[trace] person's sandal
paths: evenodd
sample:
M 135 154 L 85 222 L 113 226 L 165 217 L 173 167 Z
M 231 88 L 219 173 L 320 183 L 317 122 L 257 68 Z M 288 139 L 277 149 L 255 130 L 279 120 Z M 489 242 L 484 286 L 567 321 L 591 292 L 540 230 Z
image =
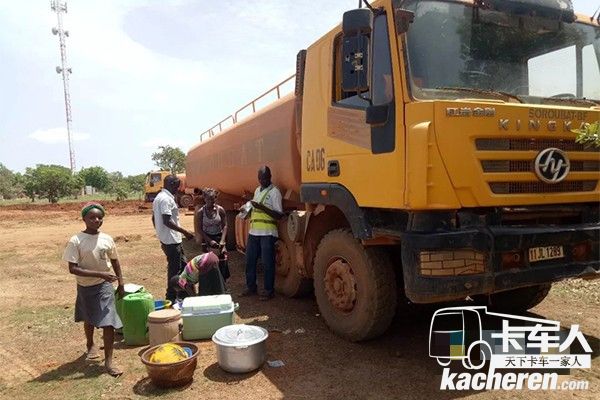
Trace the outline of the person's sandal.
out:
M 256 290 L 252 291 L 252 290 L 247 289 L 238 295 L 241 297 L 248 297 L 257 295 L 257 291 Z
M 93 347 L 91 349 L 86 352 L 86 360 L 96 360 L 96 359 L 100 358 L 100 354 L 98 352 L 97 348 Z

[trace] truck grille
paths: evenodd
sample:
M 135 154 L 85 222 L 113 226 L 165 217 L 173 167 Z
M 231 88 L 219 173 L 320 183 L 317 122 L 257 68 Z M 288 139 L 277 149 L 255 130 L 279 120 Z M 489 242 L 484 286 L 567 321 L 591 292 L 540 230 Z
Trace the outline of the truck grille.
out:
M 491 191 L 495 194 L 559 193 L 578 192 L 588 192 L 596 190 L 598 179 L 589 179 L 590 175 L 578 177 L 570 173 L 578 173 L 600 172 L 600 161 L 597 154 L 600 148 L 590 147 L 577 143 L 573 139 L 553 138 L 477 138 L 475 142 L 476 149 L 481 152 L 479 156 L 483 172 L 492 174 L 499 173 L 507 174 L 505 181 L 497 182 L 488 182 Z M 582 160 L 570 160 L 570 172 L 567 180 L 554 184 L 550 184 L 540 181 L 533 175 L 530 181 L 517 180 L 511 181 L 510 173 L 534 173 L 533 167 L 535 155 L 526 160 L 518 160 L 510 159 L 514 152 L 533 151 L 537 152 L 553 147 L 572 153 L 587 153 L 586 155 L 582 154 L 576 158 L 590 158 Z M 506 152 L 506 159 L 494 160 L 487 160 L 485 151 Z M 522 152 L 519 158 L 523 158 Z
M 577 143 L 569 139 L 496 139 L 483 138 L 475 140 L 477 150 L 490 151 L 501 151 L 505 150 L 526 151 L 540 151 L 547 148 L 552 147 L 558 148 L 565 151 L 596 152 L 600 152 L 600 148 L 591 147 L 587 147 L 583 144 Z
M 572 192 L 581 192 L 594 191 L 597 185 L 597 181 L 591 180 L 587 180 L 583 181 L 565 181 L 554 184 L 550 184 L 542 182 L 498 182 L 488 183 L 493 193 L 498 194 L 510 194 L 533 193 L 549 193 Z
M 481 164 L 484 172 L 489 173 L 516 172 L 533 172 L 533 161 L 519 160 L 482 160 Z M 600 171 L 600 161 L 596 161 L 592 160 L 586 161 L 570 160 L 570 171 L 575 172 L 589 172 Z

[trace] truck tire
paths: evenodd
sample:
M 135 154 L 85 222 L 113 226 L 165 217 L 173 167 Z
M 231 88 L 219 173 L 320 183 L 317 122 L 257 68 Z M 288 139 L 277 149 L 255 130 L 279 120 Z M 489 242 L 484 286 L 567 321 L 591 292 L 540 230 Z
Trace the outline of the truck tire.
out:
M 186 208 L 186 209 L 193 205 L 194 201 L 192 196 L 188 194 L 184 194 L 179 197 L 179 206 L 182 208 Z
M 317 249 L 314 261 L 314 286 L 316 299 L 321 313 L 327 324 L 335 333 L 351 341 L 359 341 L 373 338 L 383 333 L 389 326 L 394 316 L 397 302 L 396 280 L 392 264 L 388 254 L 379 249 L 363 247 L 348 229 L 338 229 L 330 232 L 324 236 Z
M 236 250 L 236 246 L 235 223 L 237 212 L 235 211 L 226 211 L 227 225 L 228 230 L 226 237 L 226 246 L 227 250 L 232 251 Z
M 551 284 L 543 284 L 533 286 L 520 288 L 496 293 L 489 295 L 489 308 L 494 311 L 507 312 L 505 313 L 518 312 L 516 313 L 524 312 L 534 307 L 543 301 L 548 294 L 551 288 Z
M 301 297 L 311 292 L 312 288 L 312 281 L 301 275 L 292 257 L 292 250 L 288 247 L 294 244 L 290 241 L 284 240 L 278 240 L 276 244 L 276 269 L 275 288 L 277 292 L 288 297 Z

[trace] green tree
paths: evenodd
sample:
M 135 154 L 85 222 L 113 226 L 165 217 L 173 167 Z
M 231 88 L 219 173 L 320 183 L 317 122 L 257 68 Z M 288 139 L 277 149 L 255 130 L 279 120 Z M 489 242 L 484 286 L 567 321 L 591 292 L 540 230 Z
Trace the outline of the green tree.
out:
M 85 181 L 83 177 L 80 173 L 77 173 L 72 176 L 70 185 L 71 195 L 75 198 L 77 199 L 82 189 L 85 185 Z
M 576 129 L 572 131 L 575 133 L 577 133 L 576 142 L 581 143 L 587 146 L 591 146 L 600 147 L 600 121 L 597 121 L 593 123 L 585 123 L 581 129 Z
M 22 175 L 23 190 L 27 197 L 31 199 L 31 202 L 35 202 L 35 198 L 37 190 L 37 184 L 35 179 L 34 174 L 35 169 L 28 167 L 24 175 Z
M 134 193 L 144 192 L 144 187 L 146 176 L 145 174 L 138 174 L 140 175 L 135 175 L 127 176 L 125 179 L 129 187 L 130 192 L 136 192 Z
M 185 168 L 185 153 L 181 149 L 177 147 L 165 146 L 159 146 L 159 151 L 152 154 L 152 160 L 156 163 L 154 164 L 162 170 L 170 171 L 174 174 L 184 172 Z
M 124 180 L 124 178 L 123 174 L 119 171 L 117 171 L 109 173 L 109 180 L 113 182 L 119 182 Z
M 38 164 L 35 169 L 28 168 L 26 174 L 27 183 L 30 185 L 31 192 L 27 192 L 31 199 L 36 194 L 41 198 L 47 198 L 50 203 L 57 203 L 60 198 L 71 194 L 74 186 L 73 177 L 69 168 L 57 165 L 48 165 Z
M 13 174 L 13 179 L 14 191 L 17 197 L 21 197 L 24 194 L 26 194 L 25 189 L 25 179 L 22 173 L 17 172 Z
M 124 180 L 122 173 L 118 171 L 114 172 L 112 172 L 107 174 L 108 180 L 108 184 L 105 189 L 106 193 L 116 194 L 117 189 L 120 185 L 122 189 L 123 183 L 123 178 Z
M 129 192 L 129 187 L 127 183 L 123 180 L 119 181 L 117 181 L 112 188 L 112 189 L 111 193 L 115 194 L 116 197 L 115 197 L 117 201 L 121 201 L 127 199 Z
M 4 164 L 0 163 L 0 198 L 9 199 L 13 198 L 16 194 L 14 183 L 15 178 L 14 177 L 14 173 L 3 165 Z
M 93 166 L 95 167 L 84 168 L 78 173 L 83 179 L 86 185 L 91 186 L 99 190 L 104 191 L 106 190 L 110 183 L 109 173 L 103 168 L 99 166 Z

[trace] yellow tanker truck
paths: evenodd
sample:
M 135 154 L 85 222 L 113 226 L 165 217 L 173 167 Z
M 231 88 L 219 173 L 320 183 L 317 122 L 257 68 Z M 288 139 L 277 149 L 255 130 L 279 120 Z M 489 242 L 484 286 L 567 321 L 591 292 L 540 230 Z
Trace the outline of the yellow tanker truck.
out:
M 298 54 L 294 93 L 283 95 L 281 84 L 203 133 L 187 156 L 186 170 L 189 187 L 217 187 L 232 220 L 244 194 L 257 187 L 257 167 L 268 164 L 283 195 L 288 218 L 279 224 L 276 285 L 279 292 L 294 297 L 313 289 L 323 319 L 335 333 L 354 341 L 375 337 L 385 331 L 395 314 L 406 302 L 429 303 L 468 298 L 505 312 L 526 310 L 541 302 L 554 282 L 568 278 L 594 278 L 600 276 L 599 245 L 600 152 L 576 142 L 573 130 L 600 119 L 600 29 L 598 21 L 575 13 L 569 0 L 381 0 L 371 7 L 344 12 L 343 23 Z M 244 249 L 247 230 L 246 221 L 235 220 L 237 247 Z M 278 99 L 260 111 L 256 105 L 270 94 Z

